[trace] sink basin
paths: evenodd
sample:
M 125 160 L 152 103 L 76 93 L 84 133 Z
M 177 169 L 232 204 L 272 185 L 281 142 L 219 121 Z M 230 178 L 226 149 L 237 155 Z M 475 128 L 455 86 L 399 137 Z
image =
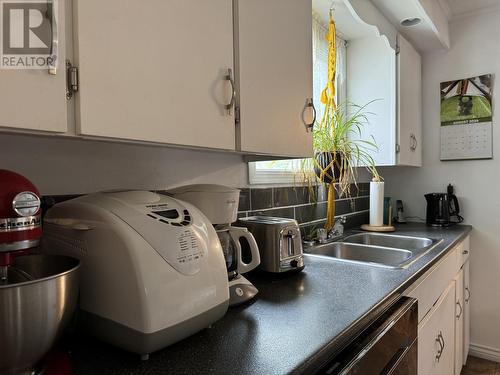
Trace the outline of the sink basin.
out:
M 360 233 L 346 236 L 342 242 L 336 242 L 319 245 L 303 251 L 309 254 L 319 256 L 328 257 L 343 261 L 365 264 L 388 268 L 405 268 L 433 249 L 441 240 L 419 237 L 374 233 Z
M 406 236 L 370 233 L 359 233 L 344 238 L 343 242 L 368 245 L 402 249 L 413 251 L 419 251 L 430 247 L 439 241 L 427 238 Z
M 410 260 L 413 254 L 411 251 L 390 247 L 370 246 L 359 244 L 340 242 L 335 242 L 327 244 L 321 245 L 308 249 L 307 253 L 314 255 L 330 257 L 345 261 L 361 263 L 366 263 L 384 267 L 395 268 L 401 268 L 404 264 Z

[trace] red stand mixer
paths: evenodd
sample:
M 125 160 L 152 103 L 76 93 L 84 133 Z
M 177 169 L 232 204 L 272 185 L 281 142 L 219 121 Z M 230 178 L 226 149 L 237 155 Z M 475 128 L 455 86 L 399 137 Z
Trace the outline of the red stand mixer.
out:
M 6 170 L 0 170 L 0 283 L 6 283 L 8 278 L 8 269 L 12 264 L 16 256 L 25 254 L 32 248 L 38 246 L 42 232 L 41 225 L 40 194 L 36 187 L 26 178 L 14 172 Z
M 65 327 L 70 321 L 77 305 L 79 278 L 78 272 L 80 264 L 78 260 L 70 257 L 56 255 L 28 254 L 39 245 L 42 234 L 39 191 L 29 180 L 14 172 L 0 169 L 0 338 L 0 374 L 5 375 L 37 374 L 50 375 L 52 363 L 42 360 L 53 346 Z

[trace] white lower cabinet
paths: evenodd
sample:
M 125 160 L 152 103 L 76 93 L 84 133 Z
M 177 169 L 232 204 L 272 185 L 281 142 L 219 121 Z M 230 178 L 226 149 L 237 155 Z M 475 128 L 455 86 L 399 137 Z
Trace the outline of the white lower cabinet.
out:
M 404 294 L 417 299 L 419 303 L 418 348 L 418 375 L 436 374 L 443 375 L 459 375 L 466 361 L 469 350 L 470 332 L 470 291 L 469 268 L 470 240 L 468 236 L 411 286 Z
M 464 280 L 463 267 L 456 276 L 454 280 L 455 284 L 455 353 L 455 375 L 460 375 L 461 369 L 462 369 L 464 352 L 463 350 L 464 344 Z
M 467 356 L 469 352 L 470 342 L 470 300 L 471 296 L 470 287 L 469 261 L 467 260 L 463 266 L 464 282 L 464 309 L 463 320 L 464 324 L 463 341 L 463 355 L 462 357 L 463 361 L 463 365 L 465 365 L 467 360 Z
M 453 374 L 454 366 L 454 331 L 455 327 L 454 320 L 449 318 L 455 313 L 455 283 L 451 281 L 447 288 L 436 304 L 423 321 L 419 324 L 418 335 L 418 375 L 441 374 Z

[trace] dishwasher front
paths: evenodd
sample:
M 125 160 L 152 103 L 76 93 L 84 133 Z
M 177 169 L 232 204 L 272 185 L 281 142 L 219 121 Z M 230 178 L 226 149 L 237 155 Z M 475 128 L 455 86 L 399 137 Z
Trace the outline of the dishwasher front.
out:
M 377 375 L 381 374 L 402 375 L 417 375 L 418 354 L 417 349 L 418 316 L 417 309 L 417 299 L 402 297 L 379 318 L 365 330 L 350 344 L 337 355 L 320 373 L 331 375 Z

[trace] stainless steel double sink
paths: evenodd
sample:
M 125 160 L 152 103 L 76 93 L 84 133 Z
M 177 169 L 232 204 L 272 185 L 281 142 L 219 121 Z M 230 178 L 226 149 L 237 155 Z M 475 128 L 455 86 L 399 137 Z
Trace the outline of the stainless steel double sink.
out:
M 434 248 L 442 240 L 436 239 L 389 234 L 369 233 L 359 233 L 347 236 L 340 242 L 334 242 L 323 244 L 306 249 L 305 252 L 312 255 L 335 258 L 336 259 L 347 262 L 367 264 L 380 267 L 393 268 L 407 268 L 409 265 Z

